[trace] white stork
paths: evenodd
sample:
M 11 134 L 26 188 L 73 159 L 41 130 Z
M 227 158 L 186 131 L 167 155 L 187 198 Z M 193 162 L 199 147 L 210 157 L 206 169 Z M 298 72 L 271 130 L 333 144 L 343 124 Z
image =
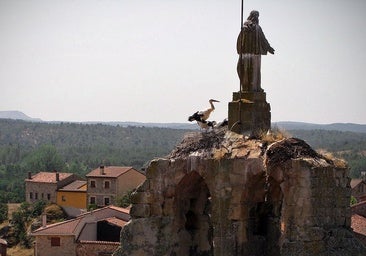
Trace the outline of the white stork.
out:
M 212 111 L 214 111 L 215 107 L 214 108 L 213 102 L 219 102 L 219 101 L 212 99 L 209 100 L 210 105 L 210 109 L 209 107 L 208 109 L 195 112 L 192 116 L 189 117 L 189 121 L 193 121 L 194 120 L 198 121 L 201 120 L 206 121 L 209 117 Z
M 198 125 L 203 129 L 208 129 L 209 127 L 213 128 L 215 126 L 216 122 L 207 121 L 212 111 L 214 111 L 215 107 L 214 108 L 213 102 L 219 102 L 219 101 L 212 99 L 209 100 L 210 106 L 211 107 L 205 110 L 195 112 L 192 116 L 189 116 L 188 121 L 192 122 L 193 121 L 197 121 Z
M 213 102 L 219 102 L 219 101 L 212 99 L 209 100 L 210 105 L 210 109 L 209 107 L 208 109 L 199 111 L 199 115 L 201 115 L 201 119 L 206 121 L 209 117 L 211 113 L 212 112 L 216 109 L 215 108 L 213 104 Z

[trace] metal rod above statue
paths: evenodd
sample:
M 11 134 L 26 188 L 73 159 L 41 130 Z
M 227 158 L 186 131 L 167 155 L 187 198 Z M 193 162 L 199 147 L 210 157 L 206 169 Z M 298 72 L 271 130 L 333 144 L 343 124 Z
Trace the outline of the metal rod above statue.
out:
M 242 25 L 240 33 L 237 40 L 237 53 L 240 54 L 237 66 L 237 70 L 240 81 L 240 90 L 244 92 L 263 92 L 263 89 L 261 87 L 261 55 L 267 55 L 267 52 L 274 54 L 274 49 L 270 45 L 265 36 L 259 24 L 259 12 L 254 10 L 249 13 L 250 14 L 246 21 Z M 242 3 L 242 9 L 243 7 L 243 1 Z

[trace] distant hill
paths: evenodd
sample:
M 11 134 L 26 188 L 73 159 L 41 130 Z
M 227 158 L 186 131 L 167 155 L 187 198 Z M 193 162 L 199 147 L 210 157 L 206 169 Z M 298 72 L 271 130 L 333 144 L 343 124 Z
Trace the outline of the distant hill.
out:
M 277 127 L 286 130 L 328 130 L 363 133 L 366 133 L 366 124 L 342 123 L 322 124 L 318 124 L 301 122 L 283 121 L 278 122 L 273 122 L 271 127 Z M 195 122 L 191 123 L 151 123 L 139 122 L 117 121 L 112 122 L 92 121 L 87 121 L 83 122 L 74 122 L 72 123 L 89 124 L 100 124 L 116 126 L 125 127 L 147 127 L 168 128 L 173 129 L 194 130 L 198 130 L 199 128 Z M 29 121 L 36 122 L 54 123 L 56 124 L 63 123 L 66 121 L 43 121 L 38 118 L 33 118 L 28 116 L 22 112 L 18 111 L 0 111 L 0 119 L 9 119 Z
M 196 123 L 154 123 L 134 122 L 81 122 L 84 124 L 95 124 L 100 123 L 108 125 L 126 127 L 131 127 L 129 126 L 138 127 L 151 127 L 164 128 L 177 129 L 192 130 L 196 130 L 199 128 Z
M 276 122 L 272 123 L 272 127 L 277 127 L 286 130 L 328 130 L 341 131 L 345 132 L 347 131 L 349 132 L 366 133 L 366 125 L 364 124 L 344 123 L 322 124 L 317 124 L 301 122 L 296 122 L 284 121 L 282 122 Z
M 22 112 L 18 111 L 0 111 L 0 119 L 7 119 L 20 120 L 29 121 L 38 122 L 42 122 L 42 120 L 38 118 L 33 118 L 28 116 Z

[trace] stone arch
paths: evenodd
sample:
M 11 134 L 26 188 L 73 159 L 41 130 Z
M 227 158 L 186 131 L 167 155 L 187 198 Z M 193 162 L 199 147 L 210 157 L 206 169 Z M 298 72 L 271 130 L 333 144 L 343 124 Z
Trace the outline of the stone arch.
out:
M 211 221 L 211 194 L 205 181 L 197 172 L 193 171 L 184 176 L 176 187 L 174 206 L 176 212 L 175 216 L 176 226 L 178 230 L 178 238 L 179 250 L 176 255 L 189 255 L 193 256 L 200 255 L 213 255 L 213 233 Z

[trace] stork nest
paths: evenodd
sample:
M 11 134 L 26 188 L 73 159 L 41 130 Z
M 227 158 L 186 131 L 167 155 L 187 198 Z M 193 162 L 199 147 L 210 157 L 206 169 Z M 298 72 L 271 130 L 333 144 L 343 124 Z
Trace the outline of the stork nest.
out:
M 320 158 L 325 159 L 314 150 L 303 140 L 296 138 L 288 138 L 273 144 L 267 149 L 266 154 L 266 163 L 268 166 L 272 166 L 280 164 L 292 159 L 303 158 Z
M 185 135 L 181 143 L 176 146 L 174 150 L 167 156 L 170 158 L 182 158 L 186 157 L 195 152 L 208 156 L 210 155 L 213 148 L 220 148 L 226 132 L 227 130 L 225 127 L 220 129 L 214 129 L 210 131 L 194 132 L 189 133 Z

